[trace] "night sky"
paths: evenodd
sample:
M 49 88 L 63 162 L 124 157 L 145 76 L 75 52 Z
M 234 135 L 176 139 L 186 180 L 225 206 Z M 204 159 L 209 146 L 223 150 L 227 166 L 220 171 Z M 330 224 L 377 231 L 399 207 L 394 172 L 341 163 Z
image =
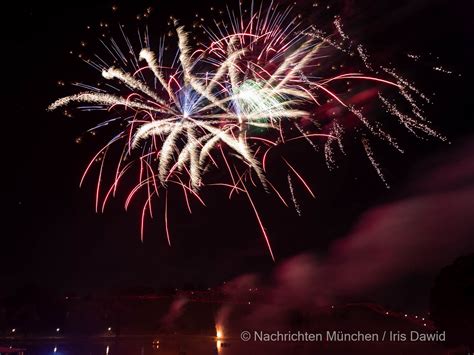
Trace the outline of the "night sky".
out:
M 30 283 L 36 283 L 66 292 L 79 292 L 149 285 L 156 288 L 193 286 L 198 287 L 212 286 L 248 272 L 270 274 L 275 266 L 268 253 L 254 217 L 243 195 L 228 201 L 226 193 L 213 190 L 202 192 L 208 208 L 202 208 L 195 204 L 193 216 L 187 213 L 182 200 L 170 201 L 172 248 L 167 245 L 161 217 L 147 224 L 144 243 L 140 241 L 139 208 L 123 211 L 123 195 L 114 200 L 103 215 L 94 213 L 94 179 L 89 179 L 81 190 L 78 186 L 83 170 L 96 149 L 105 139 L 99 135 L 85 139 L 78 145 L 75 140 L 95 122 L 86 112 L 69 118 L 58 112 L 46 112 L 47 105 L 70 91 L 58 85 L 59 80 L 94 82 L 97 74 L 68 51 L 78 51 L 80 41 L 93 39 L 96 32 L 86 30 L 87 25 L 96 26 L 101 20 L 110 23 L 125 22 L 131 31 L 135 29 L 135 15 L 152 5 L 156 31 L 171 13 L 185 24 L 197 13 L 207 18 L 210 7 L 220 1 L 133 1 L 133 6 L 118 2 L 119 12 L 112 14 L 112 1 L 37 2 L 28 1 L 11 2 L 2 9 L 2 118 L 3 226 L 0 241 L 0 293 Z M 313 2 L 297 1 L 296 10 L 307 15 L 306 22 L 318 21 L 318 11 L 328 3 L 348 16 L 347 32 L 362 40 L 369 49 L 396 60 L 414 51 L 428 59 L 402 68 L 406 76 L 413 77 L 423 91 L 436 93 L 434 104 L 428 107 L 427 114 L 435 127 L 449 138 L 451 144 L 434 140 L 418 140 L 402 130 L 397 136 L 407 152 L 402 156 L 383 144 L 375 144 L 376 153 L 392 188 L 387 190 L 360 149 L 350 149 L 347 157 L 340 160 L 339 169 L 329 172 L 321 155 L 303 144 L 288 153 L 310 182 L 318 197 L 314 201 L 300 190 L 297 194 L 304 214 L 300 217 L 292 210 L 279 205 L 274 197 L 256 191 L 256 201 L 271 238 L 278 263 L 301 253 L 310 253 L 324 259 L 333 242 L 349 234 L 365 212 L 422 190 L 419 178 L 450 153 L 467 163 L 473 151 L 466 148 L 466 158 L 462 147 L 473 138 L 472 84 L 466 85 L 471 79 L 473 59 L 472 1 L 425 0 L 395 1 L 350 0 L 323 2 L 315 9 Z M 419 275 L 407 273 L 400 276 L 401 283 L 417 283 Z M 438 62 L 456 74 L 448 75 L 429 69 Z M 423 253 L 435 252 L 427 248 Z

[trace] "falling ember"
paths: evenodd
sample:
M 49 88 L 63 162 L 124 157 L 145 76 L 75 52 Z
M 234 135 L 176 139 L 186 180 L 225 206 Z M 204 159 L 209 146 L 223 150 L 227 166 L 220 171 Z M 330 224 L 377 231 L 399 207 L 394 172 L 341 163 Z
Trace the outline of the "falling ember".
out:
M 210 26 L 202 25 L 203 35 L 199 42 L 193 41 L 186 25 L 170 22 L 170 34 L 177 37 L 176 43 L 167 43 L 164 35 L 155 49 L 151 44 L 148 27 L 139 33 L 139 44 L 135 46 L 119 26 L 125 50 L 121 48 L 120 41 L 111 37 L 109 43 L 100 39 L 106 53 L 84 61 L 99 72 L 103 81 L 99 87 L 82 83 L 73 83 L 83 91 L 58 99 L 47 108 L 53 110 L 74 105 L 82 111 L 100 110 L 112 115 L 88 131 L 95 132 L 107 128 L 114 131 L 113 138 L 101 148 L 88 165 L 83 178 L 96 167 L 99 175 L 96 187 L 96 210 L 103 211 L 108 200 L 115 195 L 121 181 L 138 171 L 138 179 L 126 198 L 127 209 L 141 192 L 146 196 L 141 211 L 141 229 L 143 238 L 145 220 L 154 217 L 152 205 L 158 200 L 164 202 L 164 223 L 167 241 L 171 246 L 168 204 L 174 200 L 170 187 L 178 186 L 184 195 L 185 209 L 192 213 L 192 201 L 205 205 L 200 193 L 204 188 L 221 187 L 229 188 L 229 196 L 244 194 L 254 213 L 270 254 L 274 258 L 269 237 L 251 194 L 251 187 L 262 187 L 268 192 L 272 192 L 286 205 L 285 199 L 290 197 L 298 214 L 302 212 L 295 196 L 297 187 L 316 197 L 309 183 L 286 159 L 280 167 L 288 177 L 286 186 L 277 186 L 266 173 L 267 157 L 291 142 L 307 142 L 318 152 L 321 145 L 330 170 L 337 166 L 337 153 L 348 154 L 343 141 L 348 137 L 361 141 L 363 150 L 384 183 L 388 185 L 369 142 L 373 139 L 385 142 L 402 153 L 400 145 L 382 125 L 387 117 L 392 117 L 418 138 L 429 136 L 443 139 L 426 120 L 422 108 L 430 99 L 394 69 L 380 66 L 373 62 L 363 45 L 351 40 L 339 17 L 331 24 L 334 32 L 326 33 L 312 25 L 306 27 L 298 17 L 292 17 L 292 7 L 281 7 L 275 3 L 256 6 L 252 0 L 244 10 L 240 2 L 239 18 L 229 11 L 229 17 Z M 116 160 L 112 181 L 107 182 L 109 160 Z M 361 97 L 370 97 L 372 111 L 359 102 Z M 346 127 L 349 116 L 357 128 Z M 218 339 L 223 332 L 216 328 Z
M 387 188 L 390 188 L 382 171 L 379 164 L 376 159 L 375 160 L 374 154 L 368 140 L 366 138 L 362 138 L 362 143 L 365 150 L 366 154 L 381 180 L 383 181 Z
M 292 200 L 296 211 L 300 217 L 302 214 L 300 206 L 296 198 L 292 181 L 291 176 L 289 173 L 287 177 Z

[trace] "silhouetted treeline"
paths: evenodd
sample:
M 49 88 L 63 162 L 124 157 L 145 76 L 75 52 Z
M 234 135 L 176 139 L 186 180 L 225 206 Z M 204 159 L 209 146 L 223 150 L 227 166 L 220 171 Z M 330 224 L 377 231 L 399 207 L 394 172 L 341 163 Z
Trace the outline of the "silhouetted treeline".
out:
M 212 292 L 206 291 L 206 296 L 200 297 L 211 302 L 199 301 L 186 302 L 182 315 L 174 325 L 167 324 L 165 329 L 162 323 L 163 317 L 168 313 L 173 302 L 178 297 L 186 299 L 186 295 L 194 295 L 193 291 L 179 291 L 170 288 L 157 291 L 149 287 L 135 287 L 88 295 L 66 294 L 59 294 L 50 289 L 35 285 L 29 285 L 16 290 L 0 300 L 0 335 L 7 336 L 32 336 L 79 335 L 107 335 L 144 334 L 160 332 L 174 332 L 198 334 L 214 334 L 214 315 L 220 305 L 213 301 Z

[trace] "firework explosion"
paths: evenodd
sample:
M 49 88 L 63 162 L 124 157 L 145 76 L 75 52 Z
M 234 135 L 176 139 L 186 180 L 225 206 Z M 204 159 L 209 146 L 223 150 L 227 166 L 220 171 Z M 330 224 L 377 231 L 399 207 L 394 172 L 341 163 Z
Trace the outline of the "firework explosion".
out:
M 139 169 L 139 180 L 124 202 L 126 209 L 141 190 L 148 194 L 142 209 L 141 231 L 143 240 L 143 227 L 146 214 L 153 218 L 152 201 L 164 195 L 165 207 L 164 212 L 166 236 L 171 245 L 168 223 L 168 187 L 175 184 L 181 187 L 190 213 L 190 197 L 205 205 L 199 193 L 204 186 L 220 186 L 228 188 L 231 194 L 243 193 L 254 211 L 272 259 L 274 255 L 261 218 L 247 186 L 260 184 L 267 192 L 273 193 L 287 206 L 285 195 L 289 195 L 297 212 L 301 214 L 300 206 L 295 196 L 295 183 L 300 184 L 311 196 L 315 196 L 309 185 L 293 165 L 281 156 L 281 161 L 288 171 L 288 192 L 279 191 L 271 182 L 266 173 L 267 157 L 277 147 L 296 141 L 305 141 L 318 151 L 321 144 L 329 168 L 335 167 L 337 149 L 345 155 L 343 141 L 347 135 L 342 117 L 329 112 L 338 110 L 356 119 L 361 127 L 349 136 L 359 140 L 370 161 L 383 181 L 384 177 L 369 142 L 370 137 L 385 141 L 398 150 L 402 151 L 395 139 L 358 104 L 358 97 L 370 87 L 376 94 L 372 100 L 416 136 L 429 135 L 444 139 L 430 128 L 423 114 L 422 105 L 430 99 L 393 69 L 374 65 L 362 45 L 354 45 L 344 32 L 339 18 L 333 22 L 333 33 L 326 33 L 312 26 L 305 28 L 297 17 L 293 17 L 291 8 L 279 8 L 274 4 L 256 6 L 252 1 L 247 10 L 240 7 L 237 15 L 229 10 L 227 20 L 217 21 L 211 26 L 199 25 L 207 40 L 193 44 L 189 31 L 172 18 L 172 26 L 177 39 L 173 51 L 162 37 L 156 51 L 152 50 L 148 29 L 139 33 L 140 49 L 135 48 L 120 26 L 120 30 L 127 47 L 125 53 L 112 37 L 109 43 L 101 42 L 108 54 L 109 61 L 97 55 L 86 63 L 100 71 L 105 82 L 101 87 L 75 83 L 86 91 L 62 98 L 51 104 L 49 111 L 75 104 L 81 110 L 103 110 L 116 115 L 92 129 L 115 125 L 120 130 L 94 157 L 86 169 L 80 184 L 94 165 L 100 166 L 96 194 L 96 211 L 103 210 L 110 197 L 115 195 L 119 183 L 128 172 Z M 112 182 L 104 188 L 103 175 L 104 163 L 112 146 L 121 146 Z M 355 57 L 360 61 L 359 70 L 346 70 L 343 65 L 337 66 L 337 74 L 333 75 L 336 64 Z M 227 170 L 227 177 L 217 182 L 207 179 L 215 170 Z M 356 83 L 343 93 L 340 84 Z M 173 60 L 168 60 L 170 52 L 176 53 Z

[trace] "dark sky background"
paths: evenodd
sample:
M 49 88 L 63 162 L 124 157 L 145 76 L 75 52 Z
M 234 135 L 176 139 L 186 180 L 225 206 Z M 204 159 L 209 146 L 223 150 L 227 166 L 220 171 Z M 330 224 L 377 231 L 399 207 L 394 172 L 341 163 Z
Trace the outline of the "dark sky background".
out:
M 134 16 L 150 6 L 154 7 L 153 21 L 166 21 L 170 13 L 188 22 L 196 12 L 207 17 L 211 1 L 133 1 L 133 5 L 118 2 L 119 13 L 112 17 L 111 6 L 116 3 L 105 1 L 37 2 L 27 1 L 9 2 L 2 10 L 1 46 L 2 50 L 2 170 L 4 178 L 2 202 L 2 225 L 0 243 L 0 293 L 28 283 L 38 283 L 64 291 L 98 290 L 142 285 L 182 287 L 187 284 L 211 286 L 247 272 L 270 273 L 275 266 L 268 254 L 254 217 L 243 196 L 228 201 L 225 193 L 203 192 L 208 208 L 200 208 L 196 203 L 192 217 L 188 215 L 181 200 L 170 202 L 172 249 L 167 246 L 161 217 L 147 225 L 144 244 L 140 242 L 138 209 L 123 210 L 123 199 L 115 199 L 103 215 L 94 213 L 94 187 L 92 178 L 81 190 L 78 186 L 84 167 L 102 141 L 100 135 L 79 145 L 74 142 L 93 122 L 85 113 L 68 119 L 59 113 L 46 113 L 46 106 L 66 92 L 57 85 L 58 80 L 94 82 L 96 73 L 67 52 L 78 49 L 81 39 L 92 37 L 85 27 L 104 21 L 113 24 L 116 17 L 134 30 Z M 408 52 L 417 52 L 426 58 L 405 71 L 407 76 L 415 78 L 422 90 L 436 92 L 435 103 L 426 110 L 435 128 L 447 135 L 454 146 L 473 138 L 472 69 L 473 57 L 472 22 L 473 1 L 426 0 L 390 1 L 353 0 L 344 2 L 321 2 L 315 9 L 311 2 L 297 1 L 297 9 L 307 16 L 306 21 L 317 23 L 319 10 L 329 3 L 347 15 L 347 32 L 360 39 L 371 49 L 386 56 L 401 57 Z M 256 200 L 271 238 L 278 262 L 303 252 L 324 256 L 332 242 L 346 236 L 366 210 L 399 198 L 407 192 L 405 187 L 420 176 L 430 161 L 450 149 L 450 145 L 436 140 L 420 141 L 402 132 L 401 140 L 406 151 L 404 155 L 395 154 L 388 146 L 376 145 L 376 153 L 393 188 L 387 190 L 359 149 L 340 162 L 340 169 L 331 172 L 326 169 L 322 156 L 303 146 L 292 159 L 308 178 L 318 197 L 315 201 L 298 192 L 304 216 L 283 207 L 271 196 L 256 192 Z M 463 76 L 446 75 L 428 69 L 437 62 Z M 413 280 L 409 272 L 405 279 Z

